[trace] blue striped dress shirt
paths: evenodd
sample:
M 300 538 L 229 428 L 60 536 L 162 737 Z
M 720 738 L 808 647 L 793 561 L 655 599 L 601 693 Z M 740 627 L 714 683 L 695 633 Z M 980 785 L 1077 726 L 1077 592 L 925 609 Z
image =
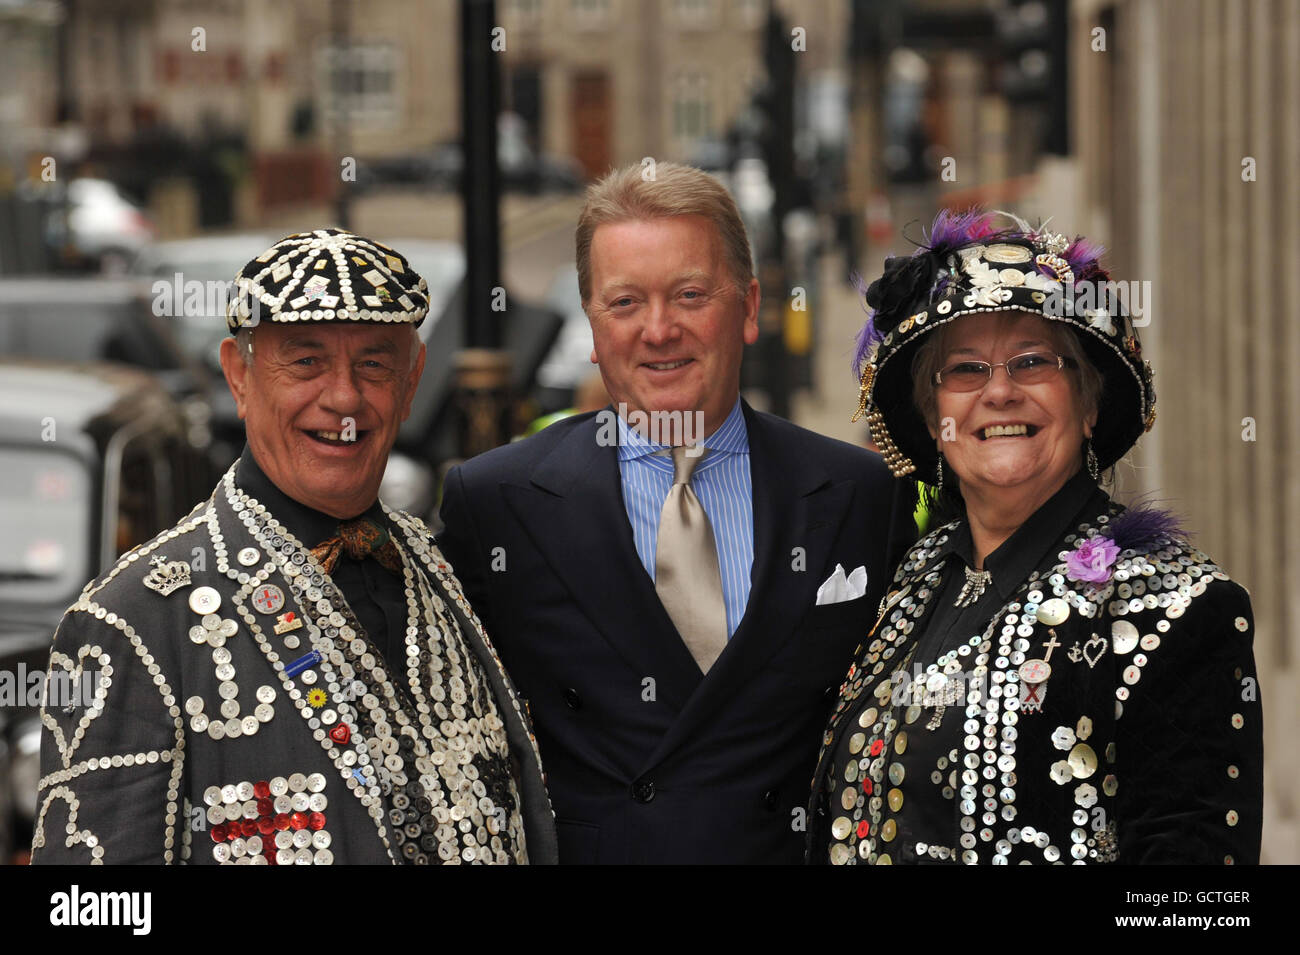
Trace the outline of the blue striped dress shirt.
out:
M 750 592 L 754 545 L 751 471 L 747 430 L 739 398 L 720 428 L 701 443 L 709 450 L 693 472 L 690 484 L 708 516 L 713 530 L 718 556 L 727 617 L 728 637 L 732 636 L 744 614 Z M 658 529 L 663 506 L 672 484 L 674 470 L 671 457 L 661 453 L 667 446 L 649 442 L 617 415 L 619 464 L 624 503 L 633 532 L 637 553 L 648 574 L 654 580 Z

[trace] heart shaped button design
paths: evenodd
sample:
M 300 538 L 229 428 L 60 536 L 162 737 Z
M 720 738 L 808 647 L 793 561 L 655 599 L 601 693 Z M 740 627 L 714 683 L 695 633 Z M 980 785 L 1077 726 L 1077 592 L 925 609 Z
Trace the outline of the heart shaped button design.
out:
M 77 662 L 57 650 L 50 655 L 51 672 L 47 678 L 47 701 L 42 714 L 42 722 L 52 733 L 64 767 L 70 767 L 73 756 L 83 739 L 85 731 L 75 732 L 70 741 L 66 738 L 61 727 L 51 714 L 51 709 L 62 708 L 65 712 L 86 706 L 84 714 L 88 721 L 87 728 L 103 712 L 112 674 L 111 657 L 99 647 L 86 644 L 77 649 Z M 88 700 L 83 698 L 88 685 L 86 662 L 88 658 L 94 662 L 96 672 L 92 698 Z M 50 684 L 57 671 L 62 671 L 63 686 L 57 692 Z M 53 706 L 70 693 L 66 708 Z
M 328 735 L 330 739 L 340 746 L 344 746 L 349 743 L 351 736 L 351 732 L 347 724 L 340 722 L 328 731 Z
M 1083 654 L 1089 665 L 1090 669 L 1094 667 L 1106 651 L 1107 643 L 1102 637 L 1095 633 L 1091 637 L 1085 644 L 1083 648 Z

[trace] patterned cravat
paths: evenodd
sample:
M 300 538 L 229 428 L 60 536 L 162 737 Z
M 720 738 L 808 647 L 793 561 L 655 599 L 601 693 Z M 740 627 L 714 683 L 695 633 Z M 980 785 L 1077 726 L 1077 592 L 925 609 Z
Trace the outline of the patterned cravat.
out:
M 340 557 L 345 553 L 349 558 L 359 561 L 372 557 L 391 572 L 400 573 L 402 569 L 401 558 L 386 528 L 368 518 L 362 517 L 339 523 L 337 536 L 330 538 L 311 548 L 311 552 L 327 573 L 333 573 Z
M 726 646 L 728 636 L 726 610 L 715 542 L 708 516 L 690 485 L 691 474 L 704 455 L 688 456 L 686 446 L 672 447 L 675 477 L 662 509 L 655 556 L 656 590 L 662 603 L 701 670 L 706 673 Z

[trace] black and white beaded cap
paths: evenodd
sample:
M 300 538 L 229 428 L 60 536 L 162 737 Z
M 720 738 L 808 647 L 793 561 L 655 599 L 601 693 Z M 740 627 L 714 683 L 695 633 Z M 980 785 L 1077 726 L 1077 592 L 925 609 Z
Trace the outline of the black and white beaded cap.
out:
M 405 256 L 382 243 L 338 229 L 319 229 L 286 237 L 245 265 L 236 276 L 226 316 L 229 333 L 267 321 L 279 323 L 328 321 L 408 323 L 418 327 L 429 311 L 428 288 L 425 279 L 412 270 Z

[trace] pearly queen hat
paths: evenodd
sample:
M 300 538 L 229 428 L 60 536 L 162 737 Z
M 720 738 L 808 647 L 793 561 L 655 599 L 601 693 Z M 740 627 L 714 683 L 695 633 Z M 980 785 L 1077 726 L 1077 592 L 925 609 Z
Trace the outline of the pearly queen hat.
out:
M 407 323 L 419 326 L 429 310 L 428 289 L 425 279 L 413 271 L 404 256 L 385 245 L 340 229 L 322 229 L 287 236 L 244 266 L 237 275 L 226 312 L 227 326 L 232 335 L 242 327 L 254 327 L 261 321 L 280 323 L 325 321 Z
M 864 290 L 870 317 L 858 337 L 856 368 L 861 380 L 859 407 L 852 420 L 866 415 L 872 437 L 896 478 L 919 470 L 922 476 L 933 475 L 938 460 L 934 443 L 913 401 L 912 362 L 919 347 L 934 330 L 969 314 L 1021 311 L 1070 326 L 1104 381 L 1091 445 L 1102 469 L 1120 459 L 1155 422 L 1155 395 L 1151 365 L 1143 359 L 1137 333 L 1108 276 L 1097 261 L 1103 249 L 1087 240 L 1033 229 L 1015 217 L 1016 228 L 998 230 L 993 224 L 999 213 L 978 211 L 956 214 L 941 210 L 931 230 L 930 243 L 909 256 L 887 257 L 884 274 Z

